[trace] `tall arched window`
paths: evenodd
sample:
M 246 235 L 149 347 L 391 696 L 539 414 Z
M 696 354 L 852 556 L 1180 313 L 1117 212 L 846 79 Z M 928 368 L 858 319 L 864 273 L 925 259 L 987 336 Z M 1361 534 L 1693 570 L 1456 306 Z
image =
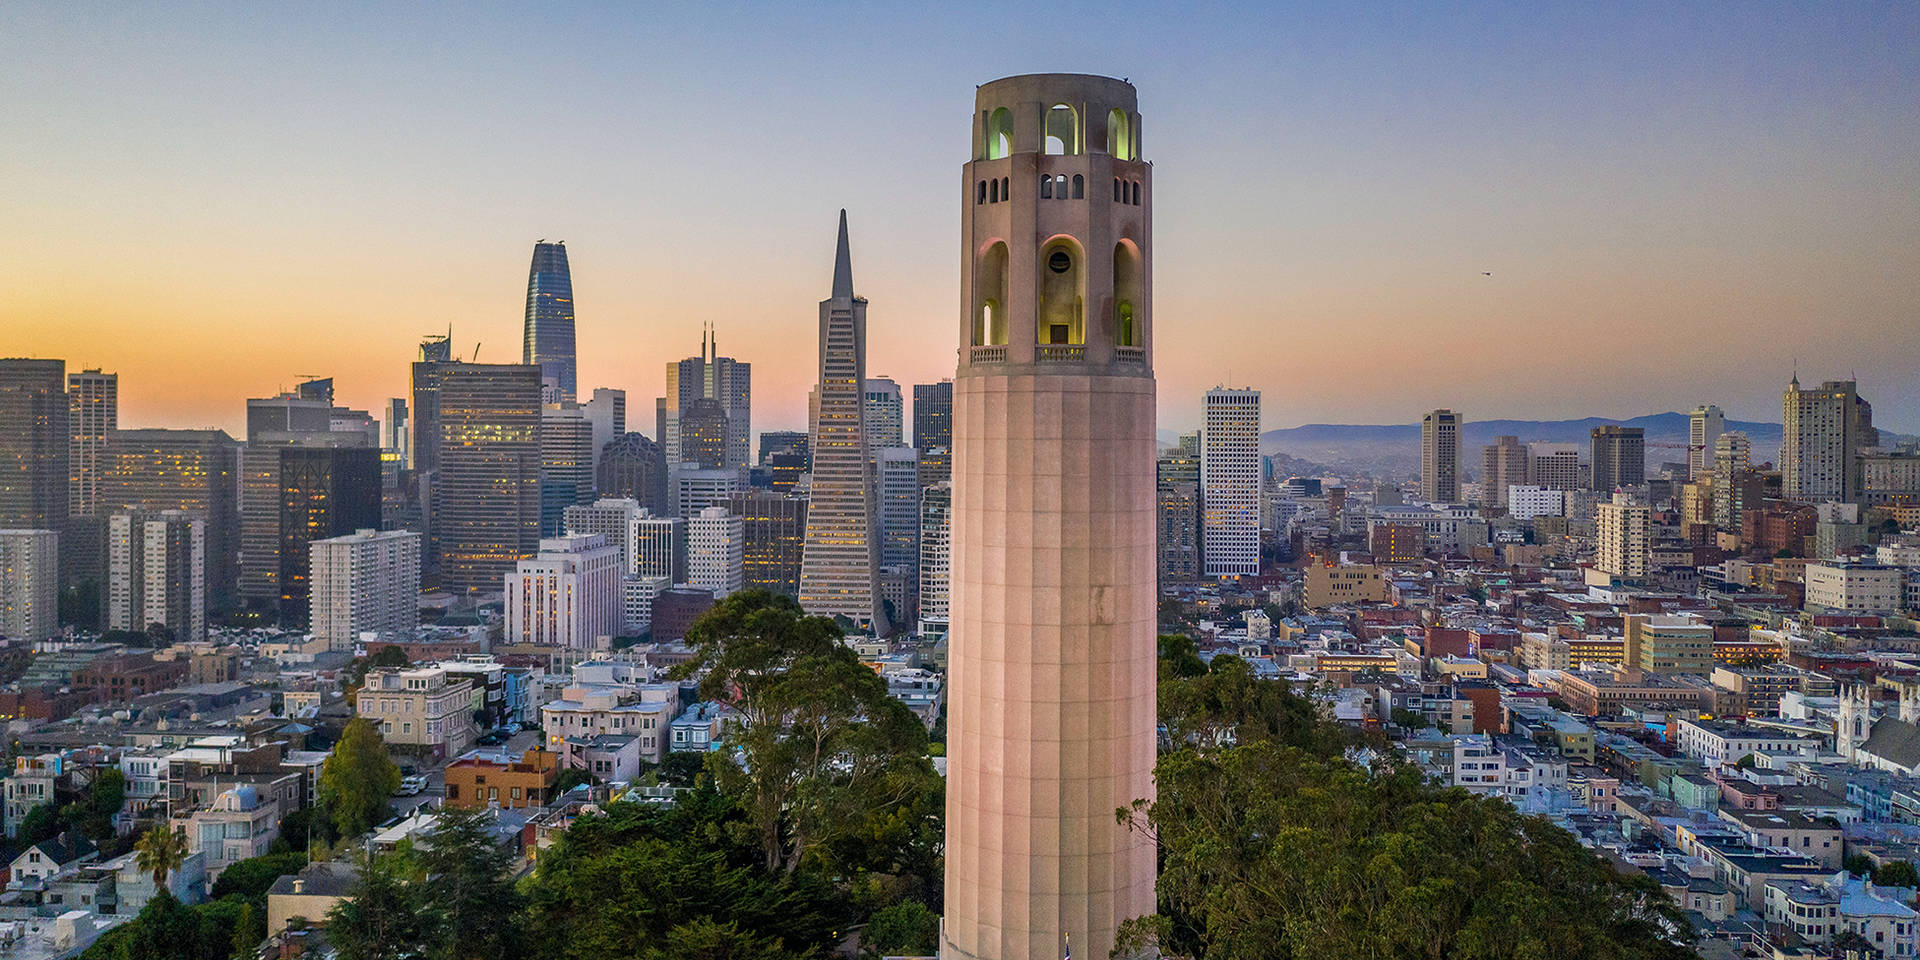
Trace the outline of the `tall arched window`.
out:
M 985 133 L 985 159 L 992 160 L 1005 158 L 1011 155 L 1012 116 L 1010 111 L 1003 107 L 993 111 L 989 116 Z
M 1055 185 L 1056 197 L 1060 199 L 1067 199 L 1069 196 L 1069 182 L 1067 176 L 1063 174 L 1054 177 Z
M 1072 178 L 1072 195 L 1073 199 L 1084 199 L 1085 193 L 1085 180 L 1083 175 L 1075 174 Z
M 997 203 L 1001 200 L 1000 189 L 1000 182 L 997 178 L 991 182 L 990 194 L 991 202 Z
M 1107 151 L 1113 158 L 1123 160 L 1133 160 L 1130 126 L 1128 116 L 1124 110 L 1116 108 L 1109 112 L 1107 127 Z
M 1002 345 L 1008 343 L 1007 315 L 1006 311 L 1008 275 L 1008 251 L 1005 242 L 995 242 L 977 257 L 974 273 L 975 302 L 972 343 L 979 346 Z
M 1141 282 L 1142 271 L 1139 251 L 1130 241 L 1122 240 L 1114 246 L 1112 269 L 1114 283 L 1113 300 L 1115 307 L 1113 333 L 1115 346 L 1136 347 L 1143 345 L 1136 311 L 1139 305 L 1144 303 Z
M 1043 152 L 1050 155 L 1078 154 L 1080 150 L 1077 113 L 1072 107 L 1065 104 L 1057 104 L 1048 110 L 1044 123 Z
M 987 198 L 987 182 L 983 180 L 977 182 L 976 204 L 982 204 L 986 202 Z
M 1010 185 L 1010 177 L 1003 177 L 1000 182 L 1002 200 L 1011 200 Z
M 1041 175 L 1039 185 L 1040 197 L 1049 199 L 1053 197 L 1053 177 L 1046 175 Z
M 1036 339 L 1039 344 L 1081 345 L 1085 343 L 1084 313 L 1085 277 L 1084 253 L 1070 238 L 1058 237 L 1045 244 L 1040 251 L 1040 272 L 1037 309 Z

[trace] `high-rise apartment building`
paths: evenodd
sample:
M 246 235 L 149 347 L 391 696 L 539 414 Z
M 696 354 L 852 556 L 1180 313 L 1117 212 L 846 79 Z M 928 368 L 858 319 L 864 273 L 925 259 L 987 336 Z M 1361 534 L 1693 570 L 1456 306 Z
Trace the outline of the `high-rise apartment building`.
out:
M 1448 409 L 1435 409 L 1422 418 L 1420 495 L 1423 500 L 1433 503 L 1454 503 L 1460 500 L 1460 476 L 1462 416 Z
M 1480 483 L 1480 504 L 1489 508 L 1504 508 L 1508 506 L 1508 491 L 1511 486 L 1529 483 L 1531 459 L 1527 446 L 1520 443 L 1516 436 L 1498 436 L 1494 444 L 1483 446 Z
M 920 456 L 922 486 L 951 479 L 951 469 L 953 392 L 951 379 L 931 384 L 917 384 L 913 386 L 913 444 Z
M 1153 167 L 1141 159 L 1134 88 L 1123 80 L 1047 73 L 1007 78 L 976 87 L 971 157 L 963 172 L 960 361 L 955 379 L 948 783 L 942 957 L 998 960 L 1109 955 L 1119 920 L 1155 911 L 1153 839 L 1114 820 L 1114 809 L 1154 798 L 1155 714 L 1154 484 L 1155 428 L 1151 295 Z
M 1742 431 L 1728 431 L 1716 438 L 1713 450 L 1711 480 L 1713 525 L 1723 530 L 1737 531 L 1741 528 L 1743 512 L 1749 504 L 1758 506 L 1760 485 L 1751 468 L 1751 445 L 1749 437 Z
M 1537 442 L 1528 444 L 1531 483 L 1551 490 L 1572 491 L 1581 489 L 1581 464 L 1578 445 L 1570 443 L 1551 443 Z
M 949 481 L 936 481 L 923 489 L 921 500 L 919 577 L 917 590 L 918 600 L 918 632 L 923 636 L 946 635 L 950 619 L 951 531 L 952 485 Z
M 177 642 L 196 642 L 206 639 L 205 596 L 205 522 L 194 514 L 173 510 L 154 513 L 119 511 L 107 518 L 106 535 L 107 576 L 103 593 L 105 610 L 104 627 L 109 630 L 144 632 L 157 623 L 167 628 Z
M 867 301 L 853 293 L 846 215 L 841 212 L 831 293 L 819 306 L 819 376 L 816 388 L 817 427 L 811 439 L 812 479 L 799 601 L 808 613 L 828 616 L 844 615 L 856 623 L 885 630 L 878 581 L 879 551 L 875 486 L 867 429 L 864 397 Z
M 673 507 L 672 490 L 667 463 L 660 446 L 642 434 L 630 432 L 622 435 L 602 447 L 598 455 L 595 486 L 601 496 L 618 499 L 634 499 L 643 508 L 662 514 L 671 512 Z
M 712 592 L 714 599 L 719 600 L 741 589 L 744 582 L 745 527 L 743 518 L 721 506 L 709 506 L 687 520 L 687 554 L 688 582 Z
M 1201 434 L 1201 547 L 1204 555 L 1203 572 L 1206 577 L 1247 576 L 1259 574 L 1261 467 L 1258 449 L 1261 419 L 1261 398 L 1259 390 L 1216 387 L 1204 396 L 1204 428 Z
M 52 638 L 58 633 L 58 533 L 54 530 L 8 528 L 0 530 L 0 635 L 28 642 L 36 642 Z
M 62 530 L 69 515 L 70 449 L 72 442 L 64 360 L 14 359 L 0 359 L 0 528 Z
M 1594 516 L 1597 546 L 1594 569 L 1628 581 L 1644 581 L 1649 567 L 1651 512 L 1649 507 L 1630 494 L 1620 492 L 1596 505 Z
M 665 395 L 656 404 L 657 433 L 669 464 L 676 469 L 682 462 L 699 462 L 683 449 L 681 417 L 698 400 L 705 398 L 717 402 L 725 418 L 726 456 L 718 466 L 745 469 L 750 465 L 751 425 L 751 365 L 717 353 L 717 334 L 704 330 L 700 355 L 667 364 Z
M 727 511 L 742 518 L 744 529 L 743 580 L 745 588 L 763 589 L 797 598 L 805 537 L 807 500 L 770 490 L 748 490 L 736 494 L 726 502 Z
M 870 452 L 903 445 L 904 409 L 903 395 L 898 383 L 888 377 L 869 378 L 864 381 L 863 394 L 866 410 L 867 443 Z
M 1725 412 L 1716 405 L 1704 404 L 1694 408 L 1689 415 L 1688 464 L 1688 480 L 1698 481 L 1709 475 L 1713 469 L 1715 443 L 1725 430 Z
M 564 242 L 552 243 L 541 241 L 535 245 L 529 272 L 523 335 L 523 364 L 539 367 L 539 378 L 551 395 L 542 399 L 560 402 L 577 401 L 575 309 L 568 256 Z
M 543 405 L 540 427 L 541 466 L 540 477 L 541 533 L 548 537 L 560 535 L 563 525 L 563 514 L 566 508 L 593 501 L 596 468 L 593 441 L 593 425 L 578 403 L 561 402 Z
M 238 582 L 241 528 L 238 494 L 241 475 L 241 445 L 222 430 L 118 429 L 109 435 L 101 509 L 151 511 L 179 510 L 205 519 L 205 581 L 209 606 L 220 607 L 233 602 Z
M 67 375 L 68 425 L 70 433 L 68 463 L 69 487 L 68 492 L 69 514 L 74 517 L 94 517 L 101 511 L 102 480 L 108 434 L 117 429 L 117 375 L 91 369 Z
M 441 371 L 437 393 L 439 429 L 431 549 L 437 558 L 441 585 L 455 590 L 492 593 L 521 559 L 531 556 L 539 545 L 542 405 L 539 368 L 527 365 L 454 364 Z
M 1198 483 L 1192 480 L 1163 479 L 1156 484 L 1157 502 L 1157 571 L 1160 585 L 1198 580 L 1202 569 L 1200 558 L 1200 496 Z
M 909 446 L 895 446 L 877 450 L 877 478 L 880 501 L 878 511 L 881 564 L 885 567 L 903 567 L 911 573 L 917 568 L 919 553 L 920 474 L 917 449 Z
M 1878 431 L 1873 427 L 1871 405 L 1858 394 L 1855 381 L 1826 381 L 1815 389 L 1802 389 L 1796 375 L 1784 393 L 1782 443 L 1780 453 L 1783 496 L 1805 502 L 1858 502 L 1862 492 L 1861 452 L 1878 444 Z
M 598 534 L 588 536 L 541 538 L 537 555 L 516 561 L 515 568 L 504 575 L 506 635 L 509 643 L 551 646 L 577 651 L 606 649 L 624 631 L 623 579 L 619 566 L 619 551 Z
M 1646 477 L 1644 428 L 1604 424 L 1591 428 L 1591 489 L 1604 497 L 1619 489 L 1645 486 Z
M 351 651 L 362 634 L 371 633 L 379 640 L 398 640 L 410 637 L 418 625 L 421 579 L 422 535 L 415 531 L 362 529 L 350 534 L 316 540 L 310 544 L 311 631 L 315 638 L 326 642 L 330 651 Z

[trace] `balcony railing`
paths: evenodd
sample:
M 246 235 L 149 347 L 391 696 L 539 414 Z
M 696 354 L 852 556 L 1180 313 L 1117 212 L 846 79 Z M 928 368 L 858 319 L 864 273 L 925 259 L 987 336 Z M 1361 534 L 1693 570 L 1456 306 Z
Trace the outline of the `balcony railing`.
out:
M 1079 363 L 1085 361 L 1085 345 L 1042 344 L 1037 346 L 1036 361 L 1040 363 Z
M 1143 364 L 1145 358 L 1144 347 L 1116 346 L 1115 351 L 1115 360 L 1120 363 Z
M 969 358 L 970 362 L 975 364 L 992 363 L 1006 363 L 1008 347 L 1002 345 L 996 346 L 972 346 Z

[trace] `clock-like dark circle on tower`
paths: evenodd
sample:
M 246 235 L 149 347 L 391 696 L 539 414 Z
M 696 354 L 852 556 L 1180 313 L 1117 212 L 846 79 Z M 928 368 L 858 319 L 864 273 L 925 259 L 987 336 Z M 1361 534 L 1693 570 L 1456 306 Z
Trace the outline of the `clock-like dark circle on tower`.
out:
M 1065 250 L 1056 250 L 1048 257 L 1048 266 L 1051 271 L 1057 274 L 1065 273 L 1071 266 L 1071 257 Z

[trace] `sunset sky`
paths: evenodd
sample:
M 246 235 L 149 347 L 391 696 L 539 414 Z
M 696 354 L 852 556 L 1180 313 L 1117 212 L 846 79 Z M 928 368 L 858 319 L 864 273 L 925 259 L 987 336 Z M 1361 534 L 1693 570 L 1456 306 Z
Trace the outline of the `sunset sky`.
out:
M 984 4 L 487 6 L 456 12 L 436 6 L 19 2 L 0 15 L 0 355 L 52 357 L 120 373 L 122 426 L 242 426 L 244 397 L 269 395 L 309 374 L 335 376 L 343 403 L 369 409 L 402 394 L 418 337 L 453 325 L 461 354 L 518 362 L 527 262 L 536 239 L 567 240 L 576 288 L 581 385 L 626 388 L 632 427 L 649 433 L 664 362 L 696 352 L 703 322 L 716 323 L 722 351 L 755 365 L 755 430 L 802 427 L 815 358 L 816 302 L 827 295 L 837 210 L 850 211 L 856 289 L 870 300 L 869 372 L 912 384 L 952 374 L 958 323 L 958 223 L 973 85 L 1011 73 L 1066 71 L 1128 76 L 1140 89 L 1144 153 L 1155 165 L 1155 323 L 1162 427 L 1191 428 L 1204 390 L 1220 381 L 1263 388 L 1268 428 L 1311 422 L 1408 422 L 1439 405 L 1476 419 L 1639 415 L 1716 401 L 1738 419 L 1779 419 L 1779 394 L 1796 361 L 1803 381 L 1856 376 L 1882 427 L 1920 434 L 1920 4 L 1172 5 Z

